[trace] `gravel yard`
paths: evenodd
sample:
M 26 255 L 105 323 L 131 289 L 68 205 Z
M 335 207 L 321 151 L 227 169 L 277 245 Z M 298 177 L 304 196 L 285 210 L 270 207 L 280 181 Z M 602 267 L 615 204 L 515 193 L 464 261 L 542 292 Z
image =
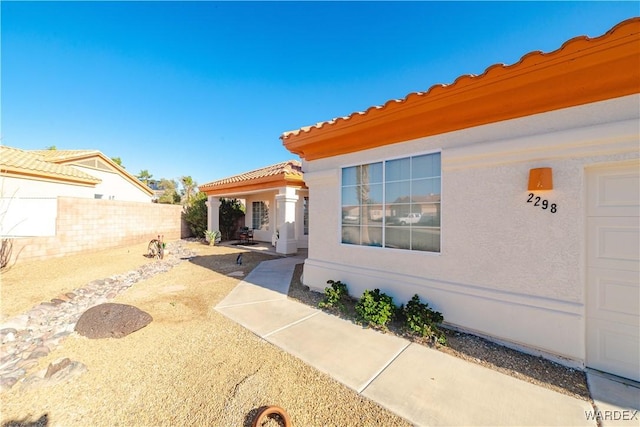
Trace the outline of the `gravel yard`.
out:
M 47 368 L 50 363 L 65 357 L 86 364 L 87 371 L 67 382 L 36 387 L 24 387 L 19 383 L 0 395 L 2 425 L 28 425 L 34 422 L 50 426 L 149 426 L 172 425 L 250 426 L 258 409 L 266 405 L 279 405 L 287 411 L 295 426 L 410 426 L 406 421 L 270 344 L 216 312 L 213 308 L 242 279 L 229 274 L 241 271 L 246 274 L 262 260 L 271 259 L 269 255 L 225 247 L 211 247 L 191 241 L 186 245 L 198 253 L 194 259 L 180 263 L 169 271 L 137 283 L 112 301 L 136 306 L 154 316 L 151 324 L 121 339 L 91 340 L 74 333 L 27 372 L 27 376 Z M 50 299 L 63 292 L 69 292 L 93 279 L 123 273 L 141 264 L 154 261 L 143 257 L 145 246 L 115 249 L 96 254 L 79 255 L 60 259 L 19 264 L 2 275 L 2 314 L 4 319 L 28 309 L 29 305 Z M 237 254 L 245 251 L 242 267 L 235 264 Z
M 137 283 L 111 301 L 134 305 L 154 316 L 152 324 L 124 338 L 92 340 L 73 333 L 28 371 L 27 376 L 40 372 L 57 359 L 68 358 L 86 365 L 88 371 L 66 382 L 27 387 L 19 383 L 0 395 L 2 425 L 95 426 L 125 425 L 130 426 L 181 425 L 250 426 L 257 411 L 265 405 L 279 405 L 287 410 L 294 426 L 409 426 L 408 422 L 261 339 L 212 309 L 240 282 L 239 272 L 245 275 L 263 260 L 273 259 L 271 255 L 228 247 L 210 247 L 197 242 L 183 242 L 196 256 L 179 264 L 168 271 Z M 2 320 L 21 313 L 35 305 L 82 286 L 94 279 L 124 273 L 147 263 L 158 262 L 144 257 L 146 245 L 113 249 L 104 252 L 19 264 L 2 274 Z M 439 350 L 504 373 L 585 400 L 590 400 L 583 372 L 513 350 L 472 335 L 447 330 L 448 347 L 437 346 Z M 309 291 L 300 281 L 302 264 L 296 267 L 288 297 L 316 307 L 324 295 Z M 398 325 L 392 324 L 387 332 L 404 336 Z M 353 318 L 353 309 L 334 315 Z M 238 253 L 243 253 L 243 266 L 235 264 Z M 279 424 L 271 420 L 267 425 Z

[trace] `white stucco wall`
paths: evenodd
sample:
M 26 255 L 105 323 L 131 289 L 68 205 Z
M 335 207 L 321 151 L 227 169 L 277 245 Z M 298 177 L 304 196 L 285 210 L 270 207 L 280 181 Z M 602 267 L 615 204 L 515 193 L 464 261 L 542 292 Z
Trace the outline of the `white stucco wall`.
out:
M 31 197 L 66 197 L 95 198 L 95 194 L 101 194 L 103 199 L 107 200 L 111 198 L 115 200 L 145 202 L 151 202 L 152 197 L 121 176 L 120 174 L 91 168 L 87 168 L 71 165 L 73 167 L 102 180 L 98 185 L 83 185 L 55 182 L 43 180 L 6 177 L 0 178 L 2 195 L 6 197 L 16 197 L 20 198 Z
M 286 190 L 284 187 L 275 191 L 262 192 L 246 196 L 247 205 L 245 219 L 245 225 L 251 229 L 253 217 L 252 202 L 257 201 L 262 201 L 266 202 L 269 208 L 269 224 L 265 225 L 262 230 L 254 230 L 254 239 L 263 242 L 271 242 L 273 234 L 277 228 L 276 224 L 278 217 L 276 198 L 277 194 L 286 194 Z M 298 248 L 307 248 L 308 244 L 308 236 L 304 235 L 303 220 L 303 198 L 308 196 L 308 190 L 297 189 L 292 188 L 289 190 L 299 197 L 296 205 L 295 212 L 291 212 L 295 217 L 293 227 L 295 231 L 296 244 Z
M 88 186 L 65 184 L 54 182 L 35 180 L 31 180 L 9 177 L 0 177 L 0 234 L 4 236 L 24 237 L 39 236 L 54 236 L 56 232 L 57 196 L 92 198 L 95 190 L 94 186 Z
M 140 202 L 151 202 L 151 197 L 143 191 L 116 173 L 89 168 L 80 167 L 74 165 L 77 169 L 103 180 L 97 185 L 82 185 L 41 180 L 6 177 L 0 177 L 0 230 L 2 235 L 19 236 L 54 236 L 56 232 L 55 227 L 57 204 L 57 197 L 96 198 L 97 193 L 102 195 L 101 199 Z
M 0 177 L 0 190 L 2 197 L 28 198 L 37 197 L 56 197 L 58 196 L 69 197 L 94 198 L 95 188 L 94 186 L 67 184 L 55 182 L 8 177 Z
M 503 122 L 331 158 L 305 162 L 305 180 L 311 191 L 309 256 L 305 264 L 304 283 L 317 290 L 325 289 L 327 279 L 340 280 L 348 284 L 352 295 L 359 297 L 365 289 L 379 288 L 391 295 L 399 305 L 416 293 L 444 314 L 446 322 L 509 342 L 563 357 L 580 364 L 585 358 L 584 325 L 585 273 L 585 167 L 639 158 L 638 128 L 640 96 L 634 95 L 602 102 Z M 436 254 L 341 244 L 340 176 L 342 167 L 435 151 L 442 151 L 442 251 Z M 529 169 L 539 167 L 553 167 L 554 190 L 537 194 L 557 206 L 557 213 L 546 211 L 527 203 Z
M 118 173 L 91 168 L 87 168 L 75 165 L 70 166 L 79 169 L 88 174 L 96 177 L 102 180 L 95 188 L 94 194 L 102 194 L 102 199 L 111 200 L 131 201 L 144 202 L 151 202 L 153 196 L 149 195 Z
M 254 240 L 265 242 L 271 242 L 273 233 L 275 230 L 274 222 L 276 217 L 275 198 L 277 191 L 270 191 L 268 192 L 263 192 L 246 196 L 245 226 L 251 228 L 253 223 L 253 202 L 264 201 L 268 207 L 269 223 L 264 225 L 262 229 L 258 230 L 254 230 Z

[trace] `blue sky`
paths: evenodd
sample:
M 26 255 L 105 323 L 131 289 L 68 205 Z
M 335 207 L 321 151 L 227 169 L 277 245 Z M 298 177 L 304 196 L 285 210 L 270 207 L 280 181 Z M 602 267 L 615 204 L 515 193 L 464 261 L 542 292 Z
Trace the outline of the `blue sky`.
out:
M 24 149 L 41 149 L 54 145 L 59 149 L 97 149 L 110 157 L 120 157 L 126 169 L 136 175 L 145 168 L 156 178 L 176 179 L 187 174 L 200 184 L 293 158 L 278 139 L 283 132 L 360 111 L 438 84 L 449 84 L 462 74 L 480 74 L 493 63 L 513 64 L 529 51 L 554 51 L 570 38 L 585 35 L 596 38 L 624 19 L 640 15 L 638 2 L 127 2 L 1 2 L 1 144 Z

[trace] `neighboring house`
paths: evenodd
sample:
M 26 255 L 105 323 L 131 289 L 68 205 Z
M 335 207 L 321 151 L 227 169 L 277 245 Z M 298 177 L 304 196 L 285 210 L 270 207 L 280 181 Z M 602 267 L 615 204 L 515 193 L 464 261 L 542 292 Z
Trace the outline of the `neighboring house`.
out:
M 311 197 L 309 251 L 304 268 L 304 284 L 321 291 L 329 279 L 347 282 L 351 295 L 359 297 L 364 290 L 378 288 L 394 297 L 395 303 L 406 303 L 415 293 L 442 312 L 448 324 L 534 353 L 543 354 L 572 366 L 587 366 L 638 381 L 640 377 L 639 195 L 640 191 L 640 18 L 624 21 L 599 38 L 577 37 L 552 53 L 531 52 L 514 65 L 492 65 L 480 76 L 463 75 L 450 85 L 438 85 L 367 110 L 282 134 L 284 147 L 303 158 L 306 183 Z M 399 215 L 420 214 L 420 219 L 400 226 Z M 537 175 L 543 167 L 553 175 Z
M 198 189 L 208 195 L 208 230 L 219 230 L 219 214 L 220 198 L 242 199 L 246 207 L 245 225 L 253 230 L 254 240 L 273 243 L 278 253 L 289 254 L 296 253 L 298 249 L 307 247 L 309 201 L 300 161 L 291 160 L 238 175 L 200 185 Z
M 150 202 L 154 192 L 124 169 L 100 152 L 95 150 L 24 150 L 0 145 L 0 184 L 2 204 L 2 234 L 16 236 L 34 236 L 55 234 L 55 201 L 57 197 L 71 197 L 141 202 Z

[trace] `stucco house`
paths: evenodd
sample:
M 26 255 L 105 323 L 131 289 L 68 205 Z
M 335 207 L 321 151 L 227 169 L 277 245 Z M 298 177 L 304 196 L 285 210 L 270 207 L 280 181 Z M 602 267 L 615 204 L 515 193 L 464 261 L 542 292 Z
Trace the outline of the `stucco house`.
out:
M 61 197 L 71 197 L 138 202 L 151 202 L 154 192 L 135 177 L 102 153 L 96 150 L 24 150 L 0 145 L 0 198 L 2 202 L 2 235 L 15 236 L 43 236 L 55 234 L 56 198 Z
M 576 37 L 550 53 L 530 52 L 513 65 L 492 65 L 481 75 L 463 75 L 448 85 L 438 85 L 363 111 L 284 133 L 281 138 L 286 148 L 303 159 L 304 178 L 311 200 L 308 256 L 304 266 L 304 284 L 321 291 L 329 279 L 344 281 L 356 298 L 366 289 L 380 288 L 400 304 L 417 294 L 443 313 L 448 324 L 572 366 L 592 368 L 640 381 L 640 289 L 639 278 L 640 144 L 640 18 L 623 21 L 599 38 Z
M 284 254 L 295 254 L 298 249 L 307 247 L 309 226 L 308 218 L 309 199 L 300 161 L 291 160 L 204 184 L 199 186 L 199 190 L 207 194 L 208 218 L 208 230 L 219 230 L 219 216 L 220 198 L 241 199 L 246 207 L 245 225 L 253 231 L 253 237 L 255 241 L 270 242 L 276 247 L 276 252 Z

